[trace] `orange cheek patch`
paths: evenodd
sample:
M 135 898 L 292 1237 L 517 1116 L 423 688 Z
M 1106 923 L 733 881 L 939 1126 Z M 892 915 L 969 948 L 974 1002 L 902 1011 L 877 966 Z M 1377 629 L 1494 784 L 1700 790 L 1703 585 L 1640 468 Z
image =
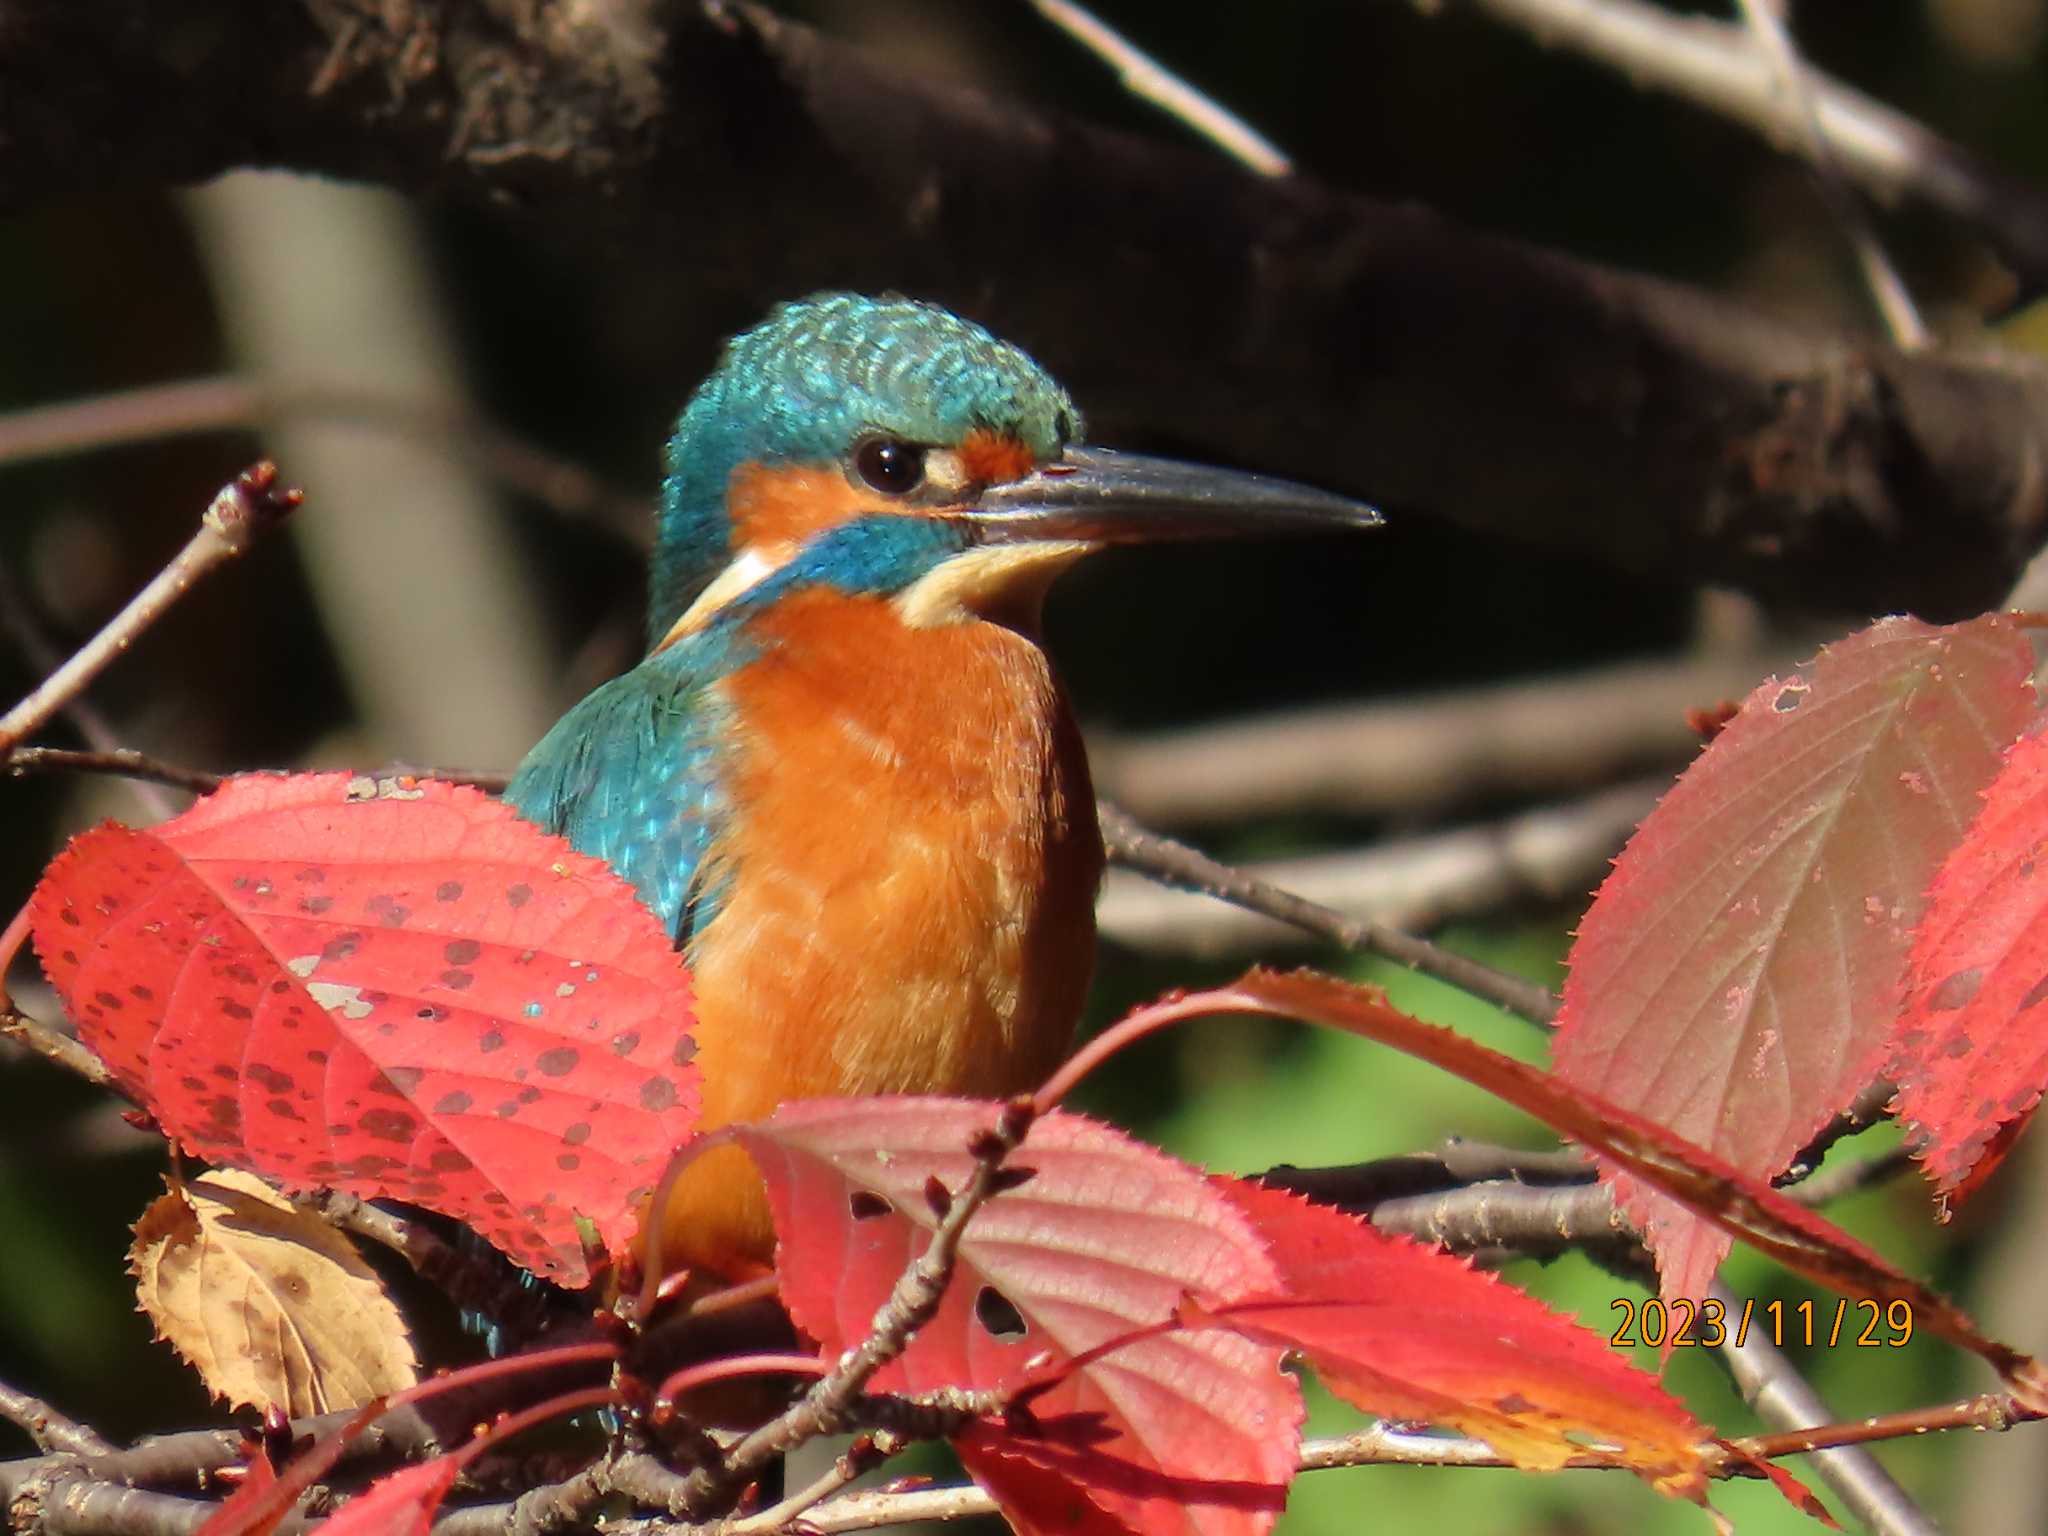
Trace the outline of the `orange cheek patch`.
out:
M 978 428 L 969 432 L 958 448 L 958 455 L 970 479 L 979 484 L 1001 484 L 1021 479 L 1035 467 L 1035 459 L 1030 449 L 1017 438 L 983 428 Z
M 817 532 L 860 516 L 893 510 L 890 506 L 857 490 L 836 467 L 785 466 L 772 468 L 751 462 L 735 470 L 728 487 L 728 508 L 732 524 L 732 545 L 736 550 L 753 546 L 800 545 Z

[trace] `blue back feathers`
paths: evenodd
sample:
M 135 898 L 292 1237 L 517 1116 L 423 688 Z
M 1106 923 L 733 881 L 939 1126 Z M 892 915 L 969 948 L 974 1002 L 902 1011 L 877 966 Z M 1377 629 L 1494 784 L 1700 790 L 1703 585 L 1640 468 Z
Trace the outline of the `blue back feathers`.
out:
M 732 557 L 725 501 L 731 474 L 743 464 L 828 464 L 838 461 L 863 433 L 878 432 L 933 446 L 955 446 L 977 426 L 1015 435 L 1043 460 L 1080 435 L 1080 417 L 1063 389 L 1022 351 L 937 306 L 909 300 L 826 293 L 777 307 L 764 322 L 730 340 L 718 366 L 686 406 L 668 446 L 650 585 L 647 638 L 652 646 Z M 859 563 L 899 563 L 920 536 L 915 518 L 905 528 L 879 533 L 846 553 Z M 833 579 L 836 573 L 820 570 L 813 579 Z

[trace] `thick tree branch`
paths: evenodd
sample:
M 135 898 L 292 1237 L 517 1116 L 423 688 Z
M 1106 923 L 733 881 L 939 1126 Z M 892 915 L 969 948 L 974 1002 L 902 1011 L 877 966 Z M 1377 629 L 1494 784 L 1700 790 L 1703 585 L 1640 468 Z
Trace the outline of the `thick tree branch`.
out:
M 44 1450 L 96 1456 L 114 1449 L 91 1428 L 73 1421 L 46 1402 L 0 1380 L 0 1415 L 27 1434 Z
M 1651 766 L 1681 766 L 1700 746 L 1687 712 L 1745 696 L 1770 671 L 1803 658 L 1745 651 L 1739 654 L 1628 660 L 1575 673 L 1513 680 L 1367 704 L 1301 708 L 1141 735 L 1090 734 L 1090 758 L 1099 790 L 1145 822 L 1173 826 L 1312 810 L 1358 815 L 1431 815 L 1487 795 L 1534 796 L 1601 785 Z
M 164 184 L 255 162 L 371 180 L 658 250 L 684 279 L 726 284 L 742 301 L 700 323 L 729 326 L 771 298 L 825 284 L 909 288 L 966 309 L 1038 350 L 1094 410 L 1102 437 L 1166 433 L 1207 454 L 1275 467 L 1470 526 L 1822 604 L 1952 615 L 1989 606 L 2048 527 L 2048 373 L 2008 360 L 1905 355 L 1787 326 L 1694 291 L 1459 231 L 1427 212 L 1340 194 L 1305 178 L 1260 178 L 1189 147 L 1156 143 L 975 95 L 745 6 L 699 2 L 664 14 L 665 32 L 525 0 L 434 6 L 311 0 L 247 9 L 213 0 L 181 7 L 173 32 L 144 0 L 41 4 L 17 7 L 0 44 L 0 209 L 17 209 L 125 182 Z M 1086 283 L 1046 277 L 1075 271 L 1075 231 L 1087 231 Z M 700 355 L 707 337 L 677 337 L 678 355 Z

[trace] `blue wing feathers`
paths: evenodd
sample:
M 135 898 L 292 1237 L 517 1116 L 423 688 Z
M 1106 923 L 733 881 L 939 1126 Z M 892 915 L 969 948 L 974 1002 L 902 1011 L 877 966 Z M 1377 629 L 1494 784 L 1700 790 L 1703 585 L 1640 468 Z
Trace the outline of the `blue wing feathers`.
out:
M 724 711 L 709 674 L 687 640 L 599 688 L 570 711 L 526 757 L 503 795 L 520 816 L 564 837 L 579 851 L 605 860 L 640 892 L 680 945 L 703 919 L 696 880 L 707 848 L 728 810 L 717 777 Z

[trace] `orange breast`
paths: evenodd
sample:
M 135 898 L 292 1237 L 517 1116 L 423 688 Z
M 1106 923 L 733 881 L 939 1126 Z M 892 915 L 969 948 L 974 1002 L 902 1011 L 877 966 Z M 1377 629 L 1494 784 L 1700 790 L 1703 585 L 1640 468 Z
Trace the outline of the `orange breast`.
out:
M 786 1098 L 907 1092 L 1003 1095 L 1034 1085 L 1067 1053 L 1093 964 L 1093 904 L 1103 859 L 1083 747 L 1042 651 L 1013 631 L 980 621 L 907 630 L 886 601 L 821 590 L 791 596 L 751 623 L 764 655 L 723 684 L 738 730 L 737 762 L 726 783 L 736 815 L 706 864 L 710 881 L 729 879 L 721 909 L 689 946 L 698 1001 L 706 1128 L 762 1115 Z M 664 1263 L 739 1276 L 772 1262 L 773 1238 L 764 1196 L 743 1154 L 729 1148 L 698 1161 L 679 1181 L 664 1220 Z

